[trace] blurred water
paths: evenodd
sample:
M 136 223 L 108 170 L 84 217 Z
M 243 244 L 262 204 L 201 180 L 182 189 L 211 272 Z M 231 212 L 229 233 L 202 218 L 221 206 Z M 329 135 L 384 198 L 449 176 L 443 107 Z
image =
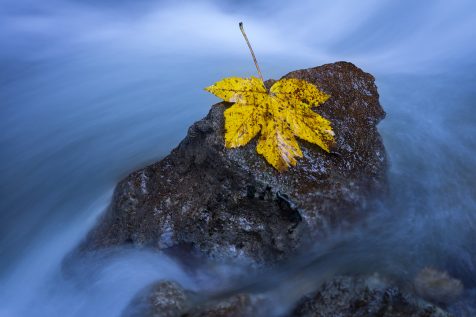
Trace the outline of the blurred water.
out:
M 443 267 L 472 287 L 476 284 L 476 139 L 476 71 L 476 4 L 472 1 L 332 1 L 302 1 L 294 4 L 284 1 L 208 1 L 204 2 L 134 1 L 51 0 L 39 2 L 31 0 L 0 0 L 0 316 L 116 316 L 137 290 L 158 278 L 168 276 L 192 288 L 199 288 L 211 283 L 210 278 L 200 283 L 165 256 L 130 250 L 119 251 L 113 256 L 91 260 L 80 275 L 88 286 L 77 286 L 78 281 L 65 278 L 59 269 L 62 259 L 84 235 L 107 205 L 114 185 L 131 171 L 162 157 L 181 140 L 190 124 L 204 116 L 215 99 L 201 89 L 226 75 L 251 76 L 255 70 L 236 24 L 243 20 L 266 77 L 277 78 L 289 71 L 344 59 L 351 61 L 376 76 L 382 103 L 388 115 L 380 127 L 391 163 L 390 176 L 392 195 L 382 208 L 386 217 L 379 223 L 388 230 L 364 232 L 366 244 L 358 250 L 367 261 L 378 258 L 382 267 L 393 263 L 396 272 L 411 264 L 410 272 L 426 264 Z

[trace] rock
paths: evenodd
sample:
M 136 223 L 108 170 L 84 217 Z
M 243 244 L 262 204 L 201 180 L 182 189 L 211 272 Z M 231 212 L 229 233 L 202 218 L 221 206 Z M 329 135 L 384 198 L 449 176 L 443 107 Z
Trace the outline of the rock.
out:
M 238 293 L 225 298 L 218 299 L 211 301 L 204 298 L 200 298 L 198 294 L 190 291 L 184 290 L 180 285 L 175 282 L 169 281 L 160 281 L 140 291 L 122 313 L 122 317 L 206 317 L 233 317 L 256 316 L 261 315 L 259 309 L 259 299 L 251 296 L 245 293 Z
M 180 316 L 188 307 L 188 296 L 185 290 L 180 285 L 175 282 L 169 281 L 160 281 L 148 287 L 140 292 L 131 302 L 122 314 L 122 317 L 171 317 Z
M 232 150 L 224 148 L 224 110 L 230 104 L 221 103 L 214 105 L 207 116 L 191 126 L 186 137 L 172 153 L 158 162 L 132 173 L 118 184 L 110 207 L 83 245 L 82 249 L 94 249 L 130 243 L 160 249 L 185 249 L 219 260 L 239 260 L 259 265 L 284 259 L 301 247 L 326 234 L 326 230 L 338 226 L 346 226 L 362 218 L 362 211 L 368 200 L 386 190 L 386 156 L 384 146 L 375 125 L 386 116 L 379 103 L 379 97 L 373 77 L 350 63 L 338 62 L 304 70 L 294 71 L 285 76 L 305 79 L 332 96 L 327 102 L 315 110 L 331 121 L 336 135 L 336 147 L 330 155 L 315 145 L 300 141 L 304 156 L 295 167 L 284 173 L 278 173 L 255 151 L 256 139 L 246 146 Z
M 435 306 L 419 299 L 411 294 L 400 291 L 397 287 L 389 286 L 384 282 L 379 283 L 375 283 L 375 278 L 371 278 L 372 282 L 368 278 L 344 276 L 346 277 L 337 277 L 328 282 L 324 283 L 315 293 L 304 298 L 296 307 L 290 315 L 293 317 L 330 317 L 336 316 L 373 317 L 450 317 L 450 314 Z
M 290 317 L 338 317 L 342 316 L 365 317 L 450 317 L 453 316 L 440 308 L 425 301 L 410 293 L 403 291 L 378 275 L 370 276 L 337 276 L 321 285 L 317 291 L 304 297 L 299 301 L 288 315 Z M 258 316 L 274 316 L 273 310 L 278 303 L 265 293 L 251 295 L 247 293 L 240 292 L 213 299 L 206 295 L 184 290 L 181 286 L 174 282 L 162 281 L 146 288 L 137 294 L 123 313 L 121 317 L 170 317 L 174 316 L 191 317 L 235 317 Z M 455 306 L 451 310 L 460 312 L 463 317 L 470 305 L 462 303 Z
M 450 277 L 447 272 L 440 271 L 432 268 L 427 267 L 420 271 L 415 278 L 414 283 L 416 291 L 421 297 L 426 299 L 426 300 L 440 304 L 449 304 L 454 302 L 460 297 L 463 292 L 463 285 L 460 280 Z
M 257 316 L 261 316 L 259 309 L 259 305 L 257 305 L 254 299 L 248 294 L 240 293 L 214 303 L 203 306 L 200 306 L 189 311 L 182 317 L 234 317 Z

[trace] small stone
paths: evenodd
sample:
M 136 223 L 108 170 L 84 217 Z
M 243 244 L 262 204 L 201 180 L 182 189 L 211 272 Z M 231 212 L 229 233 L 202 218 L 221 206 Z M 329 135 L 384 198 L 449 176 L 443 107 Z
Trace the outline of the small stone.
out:
M 415 278 L 414 283 L 417 293 L 422 297 L 430 301 L 441 304 L 450 304 L 460 297 L 463 292 L 463 285 L 460 280 L 450 277 L 447 272 L 437 270 L 432 268 L 426 267 L 419 272 Z
M 251 298 L 248 294 L 237 294 L 231 297 L 211 304 L 200 307 L 195 308 L 191 310 L 184 315 L 187 317 L 235 317 L 256 316 L 256 309 L 253 304 Z
M 185 291 L 178 283 L 170 281 L 160 281 L 148 287 L 137 294 L 122 314 L 122 317 L 174 317 L 179 316 L 187 309 L 187 295 Z
M 374 276 L 368 278 L 362 277 L 340 276 L 333 279 L 325 283 L 315 292 L 307 296 L 299 302 L 289 316 L 292 317 L 327 317 L 331 316 L 376 317 L 451 317 L 451 315 L 439 308 L 416 297 L 411 294 L 403 292 L 396 287 L 388 284 L 384 280 L 376 281 L 378 277 Z

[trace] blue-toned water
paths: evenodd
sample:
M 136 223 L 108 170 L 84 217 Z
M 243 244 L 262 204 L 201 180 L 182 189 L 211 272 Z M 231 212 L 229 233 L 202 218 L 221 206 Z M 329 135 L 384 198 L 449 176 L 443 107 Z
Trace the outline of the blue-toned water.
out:
M 185 136 L 188 126 L 205 115 L 216 99 L 201 89 L 225 76 L 255 76 L 255 69 L 237 25 L 243 20 L 265 77 L 278 78 L 289 71 L 346 59 L 375 75 L 387 117 L 379 126 L 390 160 L 391 199 L 382 207 L 382 213 L 398 219 L 386 224 L 379 238 L 392 252 L 378 251 L 380 258 L 392 261 L 396 271 L 412 263 L 415 270 L 426 265 L 441 267 L 463 280 L 467 290 L 476 286 L 476 43 L 476 4 L 472 1 L 302 1 L 293 3 L 285 1 L 165 1 L 47 0 L 0 0 L 0 316 L 118 316 L 137 290 L 160 278 L 175 279 L 193 290 L 211 286 L 216 281 L 206 273 L 199 277 L 189 275 L 169 258 L 146 251 L 116 250 L 113 256 L 89 260 L 73 279 L 65 277 L 61 269 L 63 259 L 85 235 L 108 204 L 115 184 L 131 171 L 163 157 Z M 370 243 L 361 253 L 373 258 L 376 247 Z

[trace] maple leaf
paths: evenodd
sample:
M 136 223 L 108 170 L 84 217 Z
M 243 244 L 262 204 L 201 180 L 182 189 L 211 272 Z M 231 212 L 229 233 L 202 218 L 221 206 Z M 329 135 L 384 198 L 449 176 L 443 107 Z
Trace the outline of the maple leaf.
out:
M 245 145 L 259 134 L 256 150 L 275 168 L 281 172 L 297 164 L 296 158 L 304 156 L 295 137 L 317 145 L 328 153 L 334 141 L 334 132 L 329 121 L 313 111 L 312 108 L 324 103 L 330 96 L 320 91 L 312 84 L 300 79 L 282 79 L 276 82 L 268 91 L 265 86 L 263 80 L 255 77 L 247 78 L 232 77 L 224 79 L 204 89 L 224 100 L 235 104 L 224 111 L 225 121 L 225 146 L 230 149 Z

